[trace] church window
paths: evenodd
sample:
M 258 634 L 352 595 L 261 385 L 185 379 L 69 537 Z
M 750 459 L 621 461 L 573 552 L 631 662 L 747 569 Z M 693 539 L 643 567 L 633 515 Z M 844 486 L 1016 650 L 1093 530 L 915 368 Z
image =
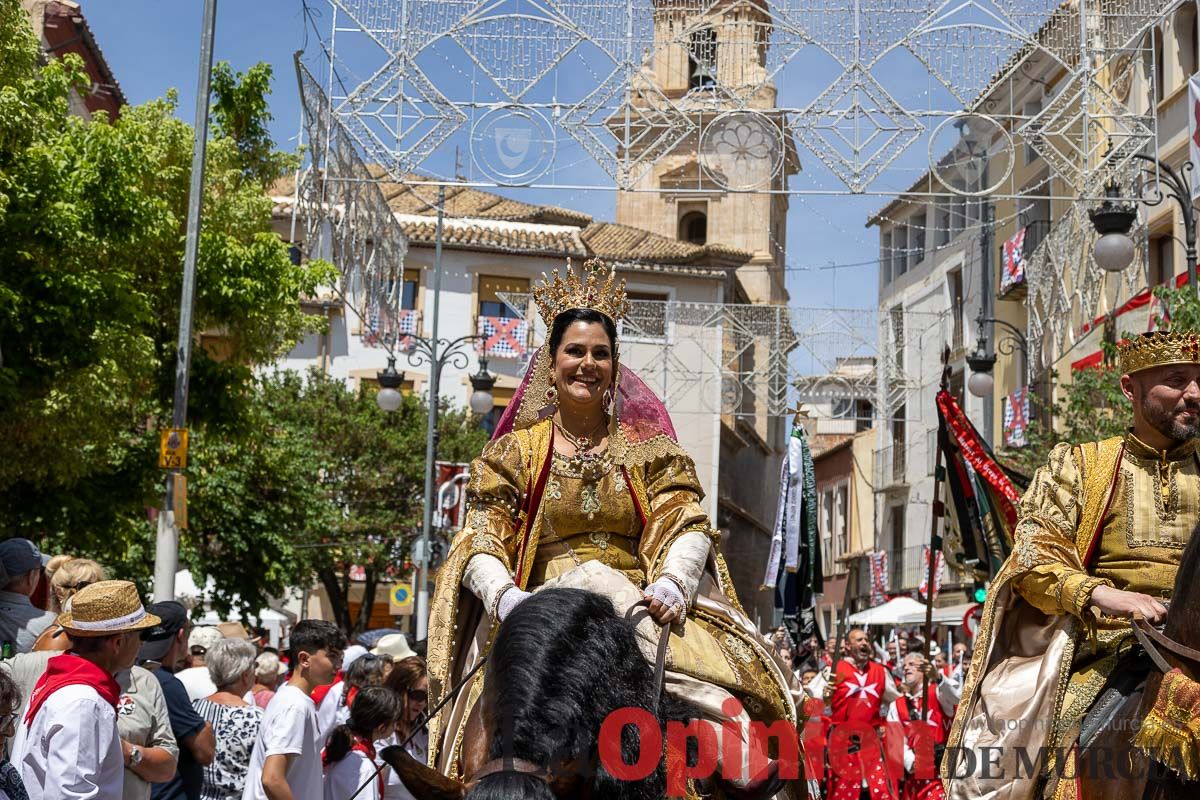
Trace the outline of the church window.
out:
M 717 38 L 716 31 L 710 27 L 702 27 L 692 32 L 689 38 L 688 47 L 688 82 L 689 90 L 700 88 L 712 87 L 716 85 L 717 63 Z
M 678 229 L 678 239 L 699 245 L 705 244 L 707 237 L 707 223 L 706 214 L 701 211 L 689 211 L 680 218 Z

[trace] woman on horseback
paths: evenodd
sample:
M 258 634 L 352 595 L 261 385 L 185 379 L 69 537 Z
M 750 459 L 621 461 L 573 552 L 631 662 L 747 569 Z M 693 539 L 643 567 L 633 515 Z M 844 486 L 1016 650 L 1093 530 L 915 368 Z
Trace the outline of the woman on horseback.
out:
M 624 283 L 597 261 L 589 261 L 581 278 L 569 269 L 534 290 L 534 298 L 549 332 L 483 454 L 471 464 L 466 521 L 439 573 L 432 610 L 428 656 L 432 708 L 489 649 L 499 622 L 539 587 L 596 560 L 643 591 L 652 617 L 659 625 L 672 625 L 666 676 L 666 692 L 685 697 L 711 720 L 797 721 L 789 676 L 738 603 L 713 529 L 701 503 L 703 495 L 692 460 L 679 445 L 670 419 L 660 400 L 629 369 L 619 364 L 616 325 L 628 310 Z M 483 689 L 481 672 L 430 723 L 430 764 L 450 776 L 461 776 L 462 740 L 469 713 Z

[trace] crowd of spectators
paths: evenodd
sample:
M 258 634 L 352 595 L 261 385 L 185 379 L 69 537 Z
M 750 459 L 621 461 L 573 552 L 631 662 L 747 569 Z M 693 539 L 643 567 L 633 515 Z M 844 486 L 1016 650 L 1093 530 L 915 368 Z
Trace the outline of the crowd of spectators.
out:
M 346 800 L 357 792 L 365 800 L 402 800 L 413 797 L 378 754 L 385 747 L 398 744 L 423 761 L 428 747 L 424 728 L 429 682 L 424 661 L 400 632 L 369 639 L 368 647 L 349 643 L 336 625 L 319 619 L 296 622 L 282 653 L 237 622 L 195 627 L 186 606 L 173 600 L 144 605 L 134 583 L 107 579 L 105 567 L 89 559 L 45 555 L 28 539 L 12 538 L 0 544 L 0 800 Z

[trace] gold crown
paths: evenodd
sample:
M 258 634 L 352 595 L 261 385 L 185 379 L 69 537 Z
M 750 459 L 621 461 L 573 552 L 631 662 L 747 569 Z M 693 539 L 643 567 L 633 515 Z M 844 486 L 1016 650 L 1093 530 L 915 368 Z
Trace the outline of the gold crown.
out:
M 532 293 L 542 318 L 548 328 L 552 326 L 555 318 L 560 314 L 571 309 L 591 309 L 603 314 L 615 323 L 620 321 L 629 310 L 624 280 L 616 277 L 614 269 L 605 265 L 601 260 L 593 258 L 585 262 L 583 268 L 587 278 L 583 279 L 572 269 L 569 259 L 563 279 L 555 269 L 552 277 L 543 274 L 546 283 L 534 289 Z
M 1192 331 L 1153 331 L 1119 343 L 1118 348 L 1121 373 L 1129 374 L 1154 367 L 1178 364 L 1200 364 L 1200 335 Z

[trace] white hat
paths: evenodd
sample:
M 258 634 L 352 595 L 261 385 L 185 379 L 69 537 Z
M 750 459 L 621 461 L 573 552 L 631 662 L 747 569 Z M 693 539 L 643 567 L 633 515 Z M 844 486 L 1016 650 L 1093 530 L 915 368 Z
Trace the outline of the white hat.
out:
M 200 626 L 194 628 L 189 635 L 188 640 L 188 644 L 189 652 L 197 648 L 205 652 L 217 642 L 225 637 L 218 628 L 209 626 Z
M 387 657 L 394 662 L 417 655 L 410 647 L 404 634 L 389 634 L 381 638 L 375 647 L 371 651 L 372 655 Z

